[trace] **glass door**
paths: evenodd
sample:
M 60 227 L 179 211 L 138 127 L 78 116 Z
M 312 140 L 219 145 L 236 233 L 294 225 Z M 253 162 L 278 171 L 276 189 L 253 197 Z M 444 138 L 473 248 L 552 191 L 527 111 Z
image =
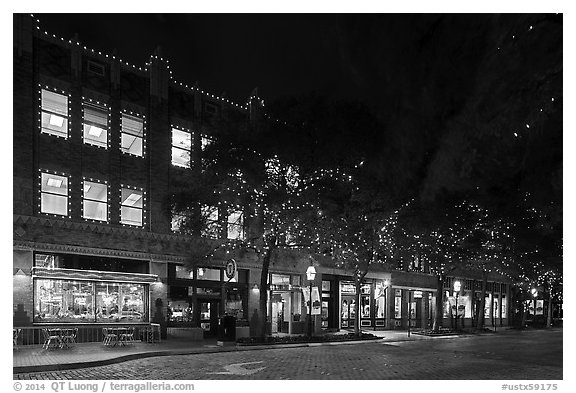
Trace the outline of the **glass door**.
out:
M 218 319 L 219 301 L 215 300 L 200 300 L 198 309 L 199 313 L 199 318 L 200 326 L 202 329 L 204 338 L 212 337 L 216 337 L 217 333 L 218 325 Z

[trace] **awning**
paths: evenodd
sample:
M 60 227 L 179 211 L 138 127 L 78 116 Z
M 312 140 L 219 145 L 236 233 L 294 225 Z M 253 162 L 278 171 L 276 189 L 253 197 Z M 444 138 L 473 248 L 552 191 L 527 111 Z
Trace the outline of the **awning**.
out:
M 123 282 L 134 283 L 153 283 L 158 281 L 158 276 L 151 274 L 134 273 L 114 272 L 105 271 L 83 270 L 56 268 L 33 267 L 32 272 L 32 277 L 37 278 L 63 279 L 72 280 L 99 281 Z

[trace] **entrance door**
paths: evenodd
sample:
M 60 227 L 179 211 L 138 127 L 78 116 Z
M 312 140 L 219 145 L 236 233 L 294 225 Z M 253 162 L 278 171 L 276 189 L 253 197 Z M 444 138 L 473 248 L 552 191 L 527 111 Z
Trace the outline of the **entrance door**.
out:
M 341 327 L 344 329 L 354 329 L 355 324 L 356 310 L 356 299 L 355 295 L 342 295 L 341 312 Z
M 200 326 L 203 330 L 203 334 L 204 338 L 215 337 L 217 336 L 218 327 L 219 301 L 217 300 L 198 300 L 199 307 L 198 307 Z

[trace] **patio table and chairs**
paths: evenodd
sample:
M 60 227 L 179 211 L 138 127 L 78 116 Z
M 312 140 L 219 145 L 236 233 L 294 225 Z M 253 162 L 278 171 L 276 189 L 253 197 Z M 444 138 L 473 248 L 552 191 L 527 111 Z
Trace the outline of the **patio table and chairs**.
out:
M 115 346 L 120 345 L 125 346 L 129 343 L 134 342 L 134 335 L 135 327 L 124 327 L 113 327 L 103 328 L 103 341 L 104 345 L 109 346 Z

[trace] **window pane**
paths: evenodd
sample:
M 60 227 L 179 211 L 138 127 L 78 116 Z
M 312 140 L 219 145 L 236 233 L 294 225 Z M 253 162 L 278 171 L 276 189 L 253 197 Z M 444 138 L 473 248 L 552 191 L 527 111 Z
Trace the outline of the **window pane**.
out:
M 121 152 L 128 153 L 139 156 L 142 156 L 142 151 L 143 141 L 141 137 L 137 137 L 130 134 L 122 133 L 121 142 Z
M 64 137 L 68 137 L 68 122 L 67 118 L 57 115 L 46 112 L 42 112 L 42 124 L 41 131 L 45 133 Z
M 137 208 L 142 208 L 143 204 L 142 191 L 122 188 L 121 196 L 122 200 L 122 206 L 129 206 Z
M 189 279 L 193 279 L 193 273 L 188 267 L 184 266 L 177 265 L 176 268 L 176 278 Z
M 142 209 L 123 206 L 121 208 L 121 223 L 124 224 L 134 225 L 141 226 L 142 224 Z
M 118 322 L 122 323 L 131 322 L 147 322 L 145 291 L 146 287 L 142 284 L 124 283 L 96 283 L 96 322 Z
M 107 129 L 94 125 L 84 124 L 84 142 L 93 144 L 102 147 L 107 147 Z
M 42 193 L 41 198 L 41 212 L 43 213 L 61 215 L 68 216 L 68 198 L 65 196 L 56 195 L 52 194 Z
M 181 148 L 187 150 L 191 150 L 191 133 L 174 129 L 172 129 L 172 146 Z
M 62 280 L 42 279 L 35 279 L 34 304 L 34 322 L 84 322 L 89 323 L 94 322 L 93 299 L 93 284 L 89 282 Z
M 271 284 L 276 285 L 284 285 L 288 286 L 290 283 L 290 276 L 288 275 L 271 274 Z
M 220 269 L 202 268 L 198 268 L 197 271 L 197 279 L 200 280 L 205 280 L 220 281 Z
M 97 202 L 88 200 L 84 200 L 83 205 L 83 218 L 98 220 L 103 221 L 107 221 L 107 204 L 102 202 Z
M 190 168 L 190 151 L 185 150 L 174 147 L 172 147 L 172 164 L 178 166 L 189 168 Z
M 143 119 L 141 119 L 123 114 L 122 117 L 122 132 L 130 134 L 139 137 L 143 137 L 143 123 L 144 125 Z
M 241 211 L 234 211 L 229 214 L 228 219 L 228 226 L 227 235 L 228 239 L 244 239 L 243 226 L 243 215 Z
M 108 110 L 104 108 L 89 105 L 85 105 L 84 110 L 84 122 L 97 126 L 103 129 L 108 129 Z
M 67 177 L 50 174 L 46 173 L 41 173 L 41 191 L 56 194 L 67 196 L 68 192 L 68 181 Z
M 68 117 L 68 97 L 64 95 L 45 90 L 43 89 L 41 93 L 42 103 L 42 110 L 48 111 L 57 114 L 62 115 L 62 117 Z
M 87 181 L 84 181 L 84 198 L 87 199 L 106 202 L 107 200 L 107 185 L 99 183 Z

